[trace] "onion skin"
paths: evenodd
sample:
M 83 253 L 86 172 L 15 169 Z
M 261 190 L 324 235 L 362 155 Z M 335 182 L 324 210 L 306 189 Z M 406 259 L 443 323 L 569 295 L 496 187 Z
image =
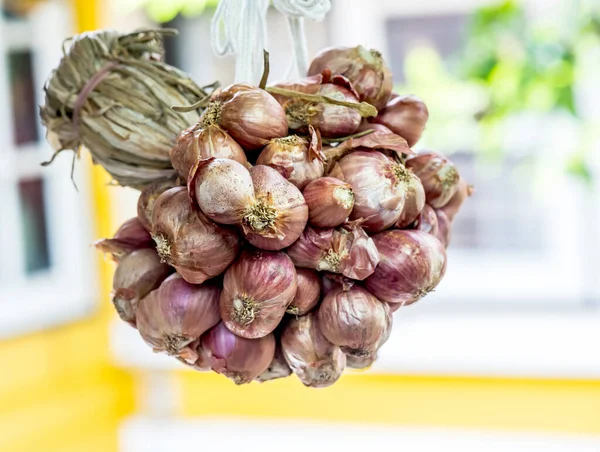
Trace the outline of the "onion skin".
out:
M 354 206 L 354 194 L 350 185 L 338 179 L 331 177 L 323 177 L 312 181 L 304 188 L 303 195 L 309 210 L 309 221 L 312 226 L 324 228 L 338 226 L 346 221 Z
M 325 69 L 329 69 L 335 74 L 346 76 L 354 86 L 361 100 L 365 101 L 380 109 L 384 108 L 390 96 L 393 86 L 392 73 L 378 51 L 359 46 L 352 48 L 329 48 L 322 51 L 314 58 L 308 71 L 308 76 L 322 73 Z
M 427 108 L 423 102 L 417 97 L 413 95 L 408 95 L 404 96 L 398 96 L 389 101 L 385 107 L 374 120 L 374 122 L 384 125 L 393 132 L 405 138 L 410 147 L 414 146 L 420 138 L 423 132 L 429 116 Z
M 157 352 L 165 352 L 171 355 L 178 355 L 187 346 L 219 322 L 219 301 L 220 289 L 214 284 L 193 285 L 187 282 L 179 275 L 175 274 L 166 279 L 160 287 L 141 300 L 138 306 L 136 324 L 143 339 Z
M 417 301 L 433 290 L 443 278 L 446 267 L 446 255 L 444 247 L 437 238 L 424 232 L 411 230 L 390 230 L 372 236 L 381 256 L 381 260 L 375 271 L 365 282 L 365 286 L 377 299 L 391 303 L 399 303 L 403 305 L 408 305 Z
M 161 181 L 155 182 L 145 187 L 142 191 L 138 199 L 137 208 L 137 218 L 148 232 L 152 232 L 152 214 L 155 202 L 158 197 L 167 190 L 180 185 L 179 180 L 170 180 L 166 181 Z
M 351 224 L 343 228 L 331 229 L 319 229 L 307 227 L 300 238 L 287 250 L 289 256 L 297 267 L 314 269 L 318 271 L 326 271 L 334 273 L 339 273 L 349 278 L 362 281 L 373 273 L 380 260 L 379 254 L 373 241 L 360 226 Z
M 391 327 L 392 319 L 389 307 L 386 303 L 381 302 L 364 288 L 355 285 L 349 290 L 338 288 L 327 293 L 320 305 L 318 312 L 318 320 L 320 329 L 324 336 L 332 343 L 339 346 L 345 354 L 362 358 L 374 355 L 382 342 L 386 340 Z
M 254 339 L 266 336 L 274 330 L 280 322 L 297 292 L 297 276 L 295 268 L 290 258 L 284 252 L 272 252 L 257 250 L 245 250 L 235 262 L 225 272 L 220 302 L 220 310 L 223 321 L 227 328 L 238 336 L 250 339 Z
M 154 248 L 155 245 L 149 232 L 143 226 L 141 222 L 138 218 L 132 218 L 123 223 L 116 232 L 113 238 L 109 239 L 102 239 L 95 242 L 94 245 L 100 252 L 111 254 L 114 261 L 118 262 L 129 254 L 138 249 L 147 248 Z
M 270 334 L 258 339 L 252 340 L 237 336 L 229 331 L 221 321 L 202 337 L 202 345 L 207 352 L 213 370 L 231 379 L 237 385 L 249 383 L 266 371 L 273 359 L 276 345 L 274 336 Z
M 153 213 L 153 231 L 152 235 L 157 245 L 157 251 L 162 259 L 177 269 L 186 281 L 195 284 L 200 284 L 209 279 L 219 275 L 234 261 L 240 250 L 240 238 L 235 230 L 212 222 L 201 212 L 193 210 L 185 187 L 176 187 L 165 192 L 156 200 Z
M 396 228 L 405 228 L 415 221 L 423 209 L 425 205 L 426 198 L 423 186 L 419 178 L 411 171 L 409 171 L 410 177 L 407 184 L 407 188 L 404 207 L 398 220 L 395 225 Z
M 200 339 L 194 341 L 181 350 L 176 357 L 177 360 L 189 367 L 197 371 L 206 372 L 213 370 L 211 369 L 210 356 L 203 346 L 200 337 Z
M 324 172 L 324 158 L 321 151 L 321 143 L 320 136 L 311 125 L 310 128 L 311 140 L 295 135 L 288 136 L 283 138 L 277 138 L 270 141 L 260 154 L 256 162 L 257 165 L 266 165 L 271 167 L 278 171 L 282 176 L 301 190 L 311 181 L 323 176 Z
M 413 229 L 428 233 L 432 235 L 437 237 L 439 229 L 438 218 L 434 209 L 430 205 L 426 204 L 420 214 L 412 225 L 410 229 Z
M 315 313 L 311 313 L 304 316 L 292 318 L 283 331 L 281 339 L 282 351 L 289 366 L 305 386 L 318 388 L 332 385 L 339 379 L 345 369 L 346 357 L 339 347 L 330 343 L 320 331 Z
M 363 120 L 357 130 L 357 133 L 362 132 L 368 130 L 373 130 L 376 132 L 383 132 L 387 134 L 392 134 L 393 132 L 387 127 L 382 124 L 370 122 L 366 120 Z
M 350 355 L 346 355 L 347 368 L 366 370 L 373 365 L 377 358 L 377 354 L 373 354 L 375 355 L 364 357 L 358 357 Z
M 286 310 L 287 313 L 298 316 L 307 314 L 309 312 L 319 303 L 321 287 L 319 275 L 313 270 L 302 268 L 296 268 L 297 278 L 297 289 L 296 294 L 293 300 Z
M 418 176 L 422 183 L 426 194 L 426 202 L 435 208 L 440 208 L 445 206 L 452 198 L 458 189 L 460 176 L 454 164 L 447 158 L 439 154 L 432 152 L 426 152 L 410 158 L 406 162 L 406 167 L 410 169 Z
M 111 300 L 117 312 L 122 320 L 135 327 L 137 306 L 140 300 L 153 290 L 157 288 L 167 277 L 171 272 L 170 267 L 166 264 L 161 262 L 159 257 L 155 250 L 147 248 L 134 251 L 126 256 L 120 261 L 113 278 L 113 290 L 111 294 Z
M 445 248 L 447 248 L 450 242 L 451 234 L 451 222 L 445 212 L 441 209 L 436 209 L 435 213 L 437 217 L 438 225 L 438 231 L 435 235 L 440 241 Z
M 461 177 L 459 181 L 457 190 L 453 197 L 450 200 L 442 209 L 447 216 L 451 223 L 455 216 L 459 211 L 464 201 L 472 195 L 474 191 L 473 185 L 469 185 L 467 181 Z
M 351 220 L 363 220 L 362 227 L 369 232 L 377 232 L 385 230 L 395 224 L 399 219 L 404 207 L 409 173 L 403 165 L 393 162 L 383 154 L 377 151 L 356 151 L 344 157 L 336 163 L 329 175 L 342 180 L 350 184 L 355 194 L 355 205 L 350 216 Z
M 268 368 L 256 378 L 256 381 L 263 382 L 270 381 L 281 378 L 284 378 L 291 375 L 292 371 L 289 366 L 285 360 L 283 353 L 279 344 L 277 344 L 274 357 L 270 364 Z
M 241 146 L 224 130 L 219 126 L 215 124 L 205 126 L 200 122 L 179 133 L 175 146 L 170 150 L 170 157 L 172 165 L 185 182 L 187 180 L 191 170 L 195 163 L 199 160 L 212 157 L 231 159 L 237 161 L 243 165 L 248 166 L 247 158 Z

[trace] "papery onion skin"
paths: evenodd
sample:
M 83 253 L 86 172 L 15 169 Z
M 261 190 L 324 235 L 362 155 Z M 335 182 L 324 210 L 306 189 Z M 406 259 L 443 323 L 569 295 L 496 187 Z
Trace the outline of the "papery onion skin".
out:
M 100 252 L 111 254 L 114 261 L 118 262 L 133 251 L 144 248 L 154 248 L 155 245 L 149 232 L 143 226 L 138 218 L 132 218 L 123 223 L 116 232 L 113 238 L 107 239 L 102 239 L 95 242 L 94 245 Z
M 467 181 L 461 177 L 459 181 L 457 191 L 446 205 L 442 209 L 448 217 L 448 219 L 452 222 L 455 216 L 459 211 L 463 204 L 466 199 L 473 195 L 474 189 L 472 185 L 469 185 Z
M 308 206 L 309 212 L 309 221 L 313 226 L 324 228 L 338 226 L 347 220 L 354 206 L 354 194 L 350 185 L 338 179 L 331 177 L 323 177 L 312 181 L 304 188 L 303 195 Z
M 291 369 L 285 360 L 283 353 L 279 344 L 277 344 L 274 357 L 270 364 L 268 368 L 256 378 L 256 381 L 263 382 L 271 381 L 277 379 L 284 378 L 292 374 L 292 370 Z
M 377 358 L 377 354 L 371 355 L 373 356 L 359 357 L 350 355 L 346 355 L 346 360 L 348 368 L 365 370 L 369 368 L 373 365 Z
M 426 198 L 423 186 L 419 178 L 411 171 L 409 171 L 410 177 L 407 184 L 407 188 L 404 207 L 398 220 L 395 225 L 396 228 L 403 228 L 408 226 L 415 221 L 425 206 Z
M 137 306 L 140 300 L 162 283 L 172 271 L 170 267 L 166 264 L 161 262 L 159 257 L 155 250 L 147 248 L 134 251 L 123 258 L 119 263 L 113 277 L 113 290 L 111 294 L 111 300 L 115 308 L 121 319 L 135 327 Z
M 274 336 L 269 334 L 259 339 L 248 339 L 237 336 L 228 330 L 224 324 L 220 322 L 202 337 L 202 345 L 208 354 L 212 369 L 217 372 L 224 375 L 234 381 L 237 385 L 249 383 L 266 371 L 273 359 L 276 345 Z
M 264 165 L 258 165 L 250 168 L 250 173 L 254 187 L 256 203 L 245 210 L 242 222 L 242 231 L 247 241 L 254 246 L 266 250 L 279 250 L 287 247 L 296 241 L 306 226 L 308 219 L 308 208 L 301 191 L 272 168 Z
M 142 190 L 138 199 L 137 208 L 137 218 L 148 232 L 152 232 L 152 214 L 155 202 L 158 197 L 167 190 L 180 185 L 178 178 L 173 180 L 161 181 L 155 182 L 147 186 Z
M 205 126 L 201 121 L 180 133 L 178 137 L 175 145 L 170 152 L 170 157 L 172 165 L 185 182 L 187 181 L 191 170 L 194 165 L 198 160 L 212 157 L 233 159 L 245 166 L 249 165 L 243 149 L 229 134 L 218 125 L 214 124 Z
M 302 268 L 296 268 L 297 278 L 297 292 L 292 302 L 288 307 L 286 312 L 293 315 L 304 315 L 311 311 L 319 302 L 321 288 L 320 279 L 317 273 L 313 270 Z
M 364 288 L 356 285 L 347 291 L 340 287 L 327 293 L 320 305 L 318 312 L 318 319 L 320 330 L 327 339 L 334 344 L 340 346 L 343 352 L 348 355 L 360 357 L 374 356 L 381 342 L 386 340 L 391 326 L 392 319 L 389 307 L 386 303 L 381 302 Z
M 359 46 L 352 48 L 329 48 L 322 51 L 314 58 L 308 71 L 308 76 L 322 73 L 325 69 L 329 69 L 335 74 L 339 74 L 348 78 L 360 96 L 360 100 L 364 100 L 379 109 L 384 108 L 391 94 L 393 83 L 391 71 L 378 51 Z
M 355 203 L 350 219 L 354 220 L 363 219 L 362 227 L 369 232 L 377 232 L 385 230 L 395 224 L 400 217 L 404 206 L 409 173 L 404 166 L 399 163 L 394 163 L 383 154 L 377 151 L 356 151 L 344 157 L 336 163 L 329 175 L 349 183 L 354 191 Z
M 238 336 L 253 339 L 265 336 L 273 331 L 281 321 L 287 308 L 296 294 L 297 288 L 297 276 L 295 268 L 290 258 L 284 252 L 273 252 L 258 250 L 244 250 L 236 262 L 229 267 L 225 273 L 220 301 L 221 316 L 227 328 Z
M 265 146 L 271 139 L 286 136 L 288 132 L 288 127 L 285 112 L 279 103 L 267 92 L 259 88 L 250 89 L 244 88 L 239 90 L 218 107 L 220 109 L 218 123 L 245 149 L 249 151 L 259 149 Z M 226 88 L 227 93 L 235 92 L 235 88 Z M 201 120 L 205 117 L 203 113 Z
M 418 176 L 422 183 L 426 194 L 426 202 L 436 209 L 445 206 L 455 194 L 458 189 L 460 176 L 454 164 L 447 158 L 439 154 L 432 152 L 425 152 L 410 158 L 406 162 L 406 167 L 410 169 Z
M 188 345 L 219 322 L 219 301 L 220 289 L 214 284 L 193 285 L 185 281 L 180 275 L 174 274 L 168 278 L 155 290 L 140 301 L 137 312 L 136 325 L 143 339 L 156 351 L 165 352 L 171 355 L 177 355 Z
M 266 165 L 275 169 L 285 178 L 301 190 L 311 181 L 323 176 L 324 172 L 324 166 L 320 138 L 317 132 L 310 126 L 311 140 L 297 135 L 293 135 L 282 138 L 277 138 L 270 141 L 260 154 L 256 162 L 257 165 Z
M 240 249 L 240 239 L 235 229 L 213 223 L 202 212 L 193 210 L 185 187 L 176 187 L 165 192 L 156 200 L 153 213 L 153 230 L 152 235 L 157 245 L 157 251 L 163 260 L 176 268 L 186 281 L 195 284 L 199 284 L 211 278 L 219 275 L 231 264 L 238 254 Z
M 410 147 L 414 146 L 420 138 L 423 132 L 429 116 L 427 108 L 421 99 L 413 95 L 397 96 L 390 101 L 374 120 L 374 122 L 384 125 L 395 133 L 406 139 Z
M 332 385 L 339 379 L 345 369 L 346 357 L 339 347 L 332 344 L 323 335 L 319 329 L 317 318 L 315 312 L 310 314 L 291 319 L 283 331 L 281 338 L 282 351 L 289 366 L 305 386 L 318 388 Z
M 175 357 L 176 359 L 185 365 L 197 371 L 206 372 L 213 370 L 211 368 L 210 357 L 208 353 L 202 345 L 201 338 L 199 338 L 181 349 Z
M 445 212 L 441 209 L 436 209 L 435 212 L 437 217 L 438 225 L 438 231 L 436 236 L 446 249 L 450 243 L 451 235 L 451 222 Z
M 380 300 L 390 303 L 399 303 L 403 305 L 408 305 L 417 301 L 433 290 L 443 278 L 446 268 L 446 252 L 440 241 L 435 237 L 422 231 L 408 230 L 389 230 L 372 236 L 381 256 L 381 260 L 375 271 L 365 282 L 365 288 Z
M 439 229 L 438 218 L 434 209 L 430 205 L 426 204 L 420 214 L 410 228 L 413 229 L 425 232 L 437 237 Z
M 372 130 L 376 132 L 393 133 L 390 129 L 382 124 L 370 122 L 366 120 L 363 120 L 357 130 L 357 133 L 362 132 L 368 130 Z

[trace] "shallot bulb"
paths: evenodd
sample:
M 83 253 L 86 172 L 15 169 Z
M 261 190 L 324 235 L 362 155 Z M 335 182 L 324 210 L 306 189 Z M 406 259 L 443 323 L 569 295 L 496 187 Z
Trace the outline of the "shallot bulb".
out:
M 198 160 L 211 157 L 224 158 L 228 158 L 237 161 L 243 165 L 248 166 L 247 158 L 241 146 L 224 130 L 217 124 L 205 125 L 201 121 L 181 132 L 177 139 L 175 146 L 171 149 L 170 154 L 171 163 L 179 175 L 186 181 L 189 177 L 190 171 Z
M 137 327 L 143 339 L 158 352 L 165 352 L 172 355 L 179 355 L 183 349 L 219 322 L 219 300 L 220 290 L 216 285 L 208 283 L 200 285 L 194 285 L 187 282 L 179 275 L 175 274 L 165 280 L 160 286 L 140 301 L 137 311 Z
M 414 146 L 420 138 L 423 132 L 429 116 L 427 108 L 423 102 L 417 97 L 412 95 L 396 97 L 389 101 L 385 107 L 374 120 L 376 122 L 385 126 L 395 133 L 406 139 L 410 147 Z
M 270 141 L 260 154 L 256 162 L 257 165 L 266 165 L 271 167 L 278 171 L 282 176 L 301 190 L 311 181 L 323 176 L 324 172 L 324 158 L 321 151 L 321 141 L 318 132 L 310 125 L 309 130 L 311 136 L 310 140 L 297 135 L 293 135 L 282 138 L 277 138 Z
M 281 338 L 282 351 L 288 364 L 304 385 L 311 387 L 326 387 L 335 383 L 343 373 L 346 362 L 346 357 L 339 347 L 334 345 L 326 339 L 319 329 L 317 318 L 315 312 L 304 316 L 292 318 L 283 331 Z
M 461 177 L 459 181 L 457 190 L 453 197 L 450 200 L 442 209 L 445 213 L 451 222 L 460 209 L 465 200 L 472 195 L 474 190 L 473 186 L 468 184 L 465 179 Z
M 319 130 L 323 137 L 333 138 L 342 137 L 352 134 L 356 131 L 362 120 L 358 95 L 347 79 L 341 76 L 333 76 L 329 73 L 320 74 L 292 83 L 279 83 L 268 89 L 275 91 L 275 97 L 284 108 L 290 129 L 305 132 L 312 126 Z M 348 105 L 340 105 L 324 102 L 316 102 L 302 94 L 324 96 L 355 106 L 355 109 Z M 282 89 L 287 95 L 280 94 Z
M 264 382 L 286 377 L 290 375 L 292 371 L 286 361 L 282 351 L 281 346 L 277 344 L 274 357 L 270 364 L 268 368 L 255 379 L 260 382 Z
M 137 217 L 128 220 L 119 227 L 113 238 L 109 239 L 102 239 L 95 242 L 94 245 L 100 252 L 111 254 L 114 261 L 118 262 L 128 254 L 136 250 L 144 248 L 154 248 L 155 245 L 149 232 L 144 227 Z
M 256 87 L 238 84 L 226 88 L 214 96 L 203 113 L 200 120 L 205 127 L 212 125 L 220 125 L 238 143 L 247 151 L 263 148 L 271 139 L 286 136 L 288 132 L 288 128 L 285 112 L 279 103 L 266 91 Z
M 379 254 L 373 241 L 366 233 L 363 228 L 355 224 L 350 224 L 343 227 L 332 229 L 316 229 L 308 226 L 301 236 L 287 251 L 289 256 L 297 267 L 307 268 L 341 274 L 346 277 L 357 280 L 363 280 L 373 273 L 380 260 Z
M 202 337 L 202 345 L 207 353 L 213 370 L 233 380 L 237 385 L 249 383 L 267 370 L 274 357 L 275 349 L 275 339 L 273 335 L 269 334 L 258 339 L 247 339 L 236 335 L 229 331 L 221 321 Z
M 159 257 L 155 250 L 147 248 L 134 251 L 123 258 L 119 263 L 113 277 L 113 290 L 111 294 L 112 301 L 121 319 L 135 326 L 136 313 L 138 304 L 140 300 L 153 290 L 156 289 L 171 272 L 170 267 L 166 264 L 161 262 Z
M 309 221 L 311 225 L 318 227 L 336 227 L 346 221 L 354 206 L 354 194 L 351 186 L 341 180 L 331 177 L 324 177 L 313 180 L 303 189 L 303 195 L 308 206 L 309 212 Z
M 206 159 L 198 163 L 194 176 L 190 181 L 190 193 L 206 216 L 219 223 L 239 225 L 247 241 L 259 248 L 269 250 L 280 250 L 292 244 L 300 235 L 308 220 L 308 208 L 301 192 L 274 169 L 263 165 L 254 166 L 249 170 L 237 162 L 227 159 Z
M 169 180 L 165 181 L 157 181 L 147 186 L 142 190 L 138 199 L 137 208 L 137 217 L 145 229 L 150 232 L 152 231 L 152 215 L 156 199 L 164 192 L 174 187 L 181 185 L 178 180 Z
M 438 218 L 434 209 L 430 205 L 426 204 L 421 212 L 415 221 L 412 225 L 410 229 L 413 229 L 425 232 L 437 237 L 439 229 Z
M 234 229 L 219 225 L 211 221 L 201 212 L 193 210 L 185 187 L 176 187 L 165 192 L 156 200 L 153 211 L 153 228 L 152 235 L 157 245 L 158 253 L 163 260 L 176 268 L 186 281 L 195 284 L 199 284 L 222 273 L 231 263 L 239 253 L 240 241 L 238 234 Z
M 320 279 L 316 272 L 313 270 L 302 268 L 296 268 L 297 278 L 297 292 L 292 302 L 288 307 L 286 312 L 297 316 L 306 314 L 312 310 L 319 302 L 321 288 Z
M 328 292 L 321 303 L 318 312 L 318 319 L 320 330 L 327 339 L 334 344 L 340 346 L 345 354 L 358 357 L 366 357 L 374 355 L 382 342 L 387 339 L 388 332 L 391 328 L 392 318 L 389 307 L 386 303 L 381 302 L 364 288 L 356 285 L 347 291 L 341 288 Z
M 396 228 L 403 228 L 408 226 L 415 221 L 425 206 L 425 192 L 422 184 L 419 178 L 411 171 L 409 171 L 409 179 L 407 184 L 407 188 L 404 207 L 398 220 L 395 225 Z
M 236 261 L 225 272 L 220 303 L 221 316 L 227 328 L 238 336 L 253 339 L 265 336 L 273 331 L 280 322 L 297 292 L 297 276 L 295 268 L 290 258 L 284 252 L 273 252 L 257 250 L 245 250 Z
M 369 368 L 373 365 L 377 358 L 377 354 L 371 355 L 373 356 L 360 357 L 349 355 L 346 356 L 347 367 L 349 368 L 365 370 Z
M 329 175 L 349 183 L 354 191 L 355 199 L 354 207 L 349 219 L 356 220 L 361 219 L 363 228 L 369 232 L 377 232 L 385 230 L 395 224 L 402 214 L 411 173 L 402 164 L 393 162 L 383 154 L 377 151 L 356 151 L 344 157 L 336 163 Z
M 441 280 L 445 272 L 446 266 L 446 255 L 444 247 L 437 238 L 424 232 L 411 230 L 390 230 L 372 236 L 381 256 L 381 260 L 375 271 L 365 282 L 365 286 L 377 299 L 391 303 L 399 303 L 403 305 L 408 305 L 414 303 L 433 290 Z
M 436 209 L 435 212 L 437 217 L 438 225 L 438 231 L 436 236 L 446 249 L 450 243 L 451 233 L 451 221 L 446 214 L 443 209 Z
M 427 203 L 436 208 L 444 207 L 452 198 L 458 189 L 460 177 L 456 168 L 450 160 L 439 154 L 432 152 L 426 152 L 410 158 L 406 162 L 406 167 L 410 169 L 418 176 L 422 183 L 425 191 Z
M 376 132 L 384 132 L 389 134 L 393 133 L 390 129 L 382 124 L 370 122 L 365 120 L 363 120 L 357 130 L 357 134 L 359 132 L 363 132 L 367 130 L 372 130 Z
M 308 71 L 308 75 L 320 74 L 328 68 L 335 74 L 346 76 L 354 86 L 361 99 L 373 105 L 378 109 L 384 108 L 390 97 L 393 86 L 392 74 L 379 51 L 358 46 L 353 48 L 331 48 L 321 51 L 312 62 Z

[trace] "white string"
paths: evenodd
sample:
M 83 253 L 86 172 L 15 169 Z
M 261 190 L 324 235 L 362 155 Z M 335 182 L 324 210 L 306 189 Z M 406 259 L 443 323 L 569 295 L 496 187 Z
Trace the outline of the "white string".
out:
M 287 16 L 291 35 L 294 46 L 294 53 L 298 75 L 303 76 L 307 74 L 309 61 L 308 54 L 307 41 L 304 28 L 304 17 L 317 21 L 323 20 L 331 8 L 331 4 L 330 0 L 273 0 L 274 5 L 283 15 Z
M 266 17 L 269 4 L 269 0 L 221 0 L 214 15 L 211 26 L 211 39 L 213 50 L 217 55 L 223 56 L 229 54 L 234 54 L 236 58 L 235 82 L 244 82 L 256 85 L 260 79 L 263 68 L 263 51 L 266 47 Z

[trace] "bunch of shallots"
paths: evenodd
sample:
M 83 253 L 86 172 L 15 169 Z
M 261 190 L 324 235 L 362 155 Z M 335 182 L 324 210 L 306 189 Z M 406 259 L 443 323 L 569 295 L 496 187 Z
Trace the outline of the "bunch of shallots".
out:
M 114 279 L 113 302 L 121 318 L 133 326 L 155 351 L 166 353 L 200 371 L 214 370 L 239 384 L 274 379 L 294 374 L 308 387 L 325 387 L 337 381 L 346 368 L 370 367 L 392 330 L 392 311 L 420 300 L 437 286 L 446 271 L 446 253 L 453 219 L 471 190 L 450 160 L 434 152 L 414 153 L 411 147 L 419 140 L 428 118 L 427 108 L 417 97 L 393 95 L 391 73 L 378 52 L 360 47 L 325 50 L 313 61 L 306 79 L 261 88 L 238 83 L 212 93 L 198 123 L 181 132 L 169 156 L 178 179 L 158 182 L 144 188 L 139 199 L 137 218 L 127 221 L 112 239 L 102 240 L 96 245 L 119 262 Z

